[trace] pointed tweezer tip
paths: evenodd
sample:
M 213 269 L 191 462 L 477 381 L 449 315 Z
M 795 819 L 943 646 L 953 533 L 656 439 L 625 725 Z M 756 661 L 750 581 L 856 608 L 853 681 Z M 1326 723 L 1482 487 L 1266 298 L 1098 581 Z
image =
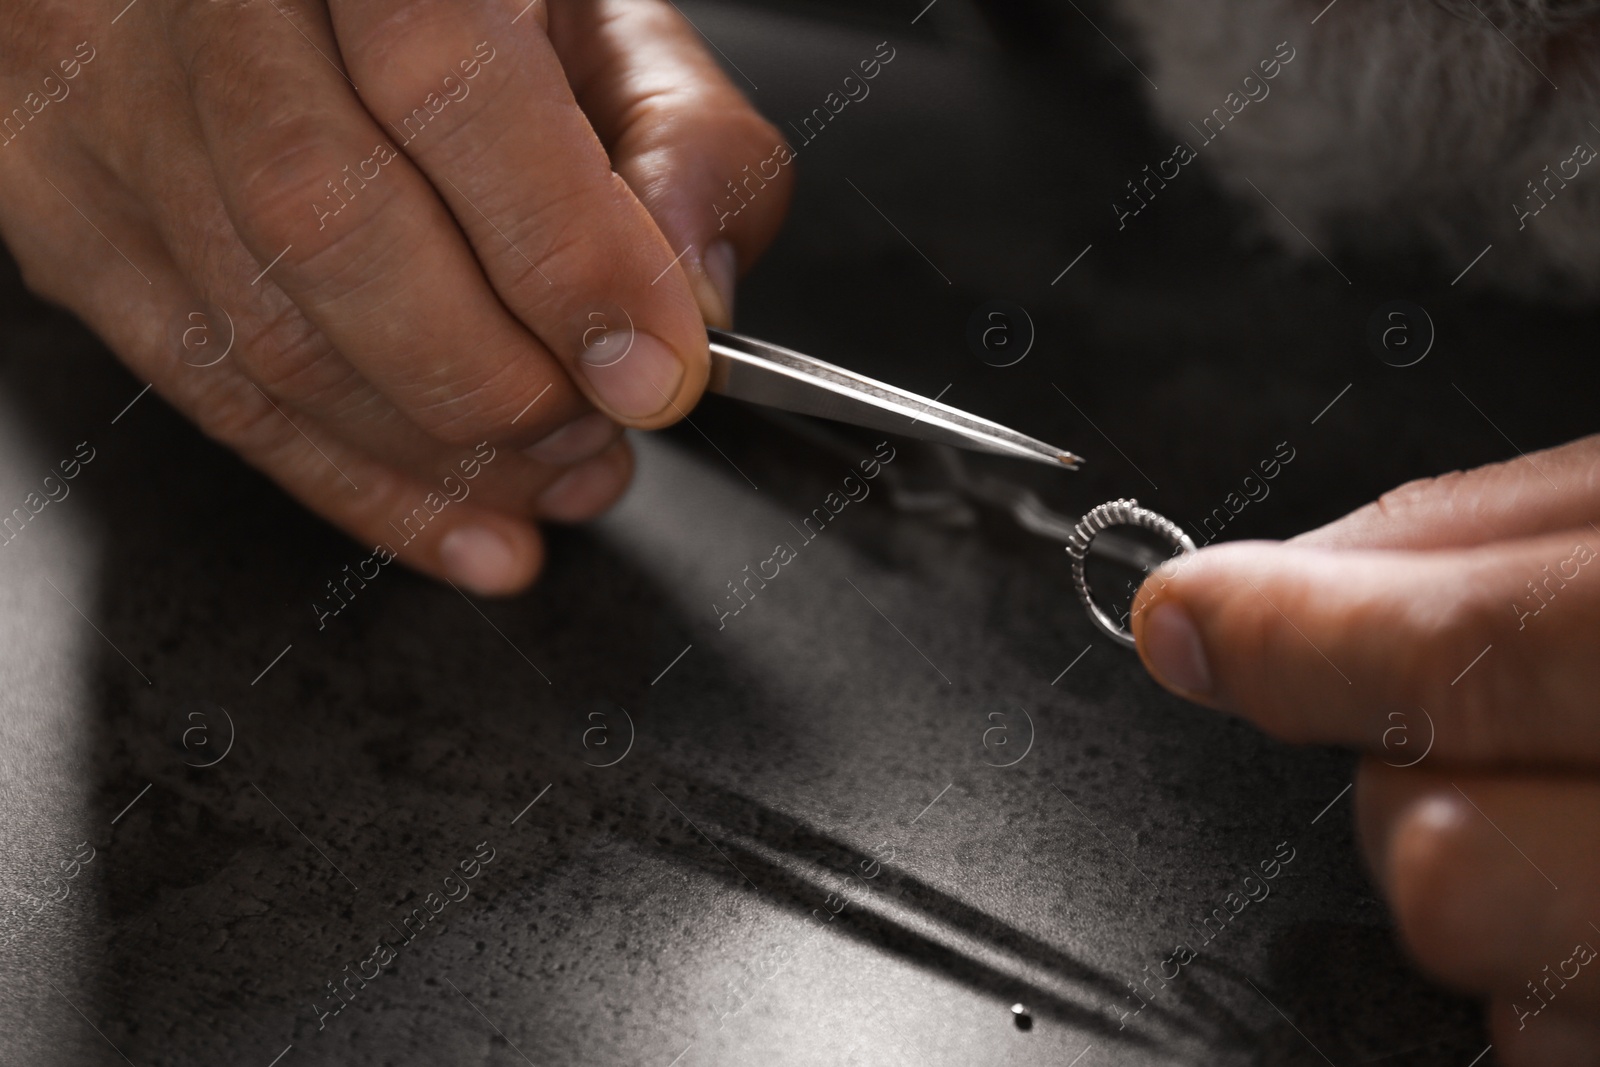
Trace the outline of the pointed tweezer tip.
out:
M 1058 461 L 1069 470 L 1077 470 L 1082 463 L 1084 462 L 1082 458 L 1070 453 L 1061 453 L 1056 457 Z

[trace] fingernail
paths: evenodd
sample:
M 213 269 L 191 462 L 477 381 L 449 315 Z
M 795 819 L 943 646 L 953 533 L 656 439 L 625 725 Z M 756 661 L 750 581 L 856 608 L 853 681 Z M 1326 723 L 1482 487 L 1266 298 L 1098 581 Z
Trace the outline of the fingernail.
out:
M 731 326 L 735 304 L 737 273 L 737 260 L 736 253 L 731 243 L 725 240 L 719 240 L 708 249 L 702 258 L 701 265 L 710 290 L 709 294 L 696 293 L 702 305 L 702 311 L 708 323 L 725 328 Z M 697 290 L 705 287 L 697 286 Z
M 1199 632 L 1188 612 L 1177 601 L 1168 599 L 1162 602 L 1151 612 L 1144 624 L 1141 635 L 1141 649 L 1151 670 L 1163 684 L 1172 689 L 1198 697 L 1209 697 L 1214 685 Z
M 602 406 L 620 419 L 644 419 L 665 409 L 675 396 L 684 376 L 684 367 L 670 348 L 662 341 L 646 333 L 628 330 L 608 332 L 595 338 L 585 349 L 580 359 L 580 366 Z
M 525 450 L 524 454 L 538 462 L 555 466 L 566 466 L 582 462 L 603 452 L 620 435 L 620 428 L 603 413 L 593 412 L 576 419 Z
M 499 595 L 514 589 L 518 576 L 516 572 L 517 558 L 514 549 L 502 535 L 485 527 L 468 526 L 454 529 L 442 539 L 439 550 L 441 562 L 450 580 L 480 595 Z

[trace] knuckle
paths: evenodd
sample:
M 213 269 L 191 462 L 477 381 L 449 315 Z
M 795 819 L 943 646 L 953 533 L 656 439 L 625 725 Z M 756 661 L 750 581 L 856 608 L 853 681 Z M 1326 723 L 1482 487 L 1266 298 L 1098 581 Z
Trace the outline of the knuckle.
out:
M 461 34 L 459 14 L 453 17 L 450 6 L 430 0 L 397 0 L 390 3 L 371 6 L 381 10 L 360 20 L 358 26 L 343 25 L 336 31 L 341 49 L 359 57 L 358 61 L 367 69 L 386 71 L 385 82 L 392 85 L 398 80 L 404 80 L 419 49 L 428 49 L 437 42 L 453 40 Z M 429 67 L 427 74 L 418 74 L 411 80 L 425 79 L 432 73 Z
M 565 288 L 587 293 L 614 291 L 621 279 L 629 277 L 629 267 L 644 272 L 637 252 L 628 236 L 613 226 L 595 226 L 604 217 L 593 191 L 574 187 L 536 205 L 519 224 L 520 240 L 536 246 L 535 260 L 543 263 L 542 272 L 518 257 L 520 285 L 536 295 L 550 289 L 545 276 L 562 279 Z M 616 185 L 626 188 L 621 178 L 612 176 Z
M 573 306 L 573 299 L 600 299 L 626 291 L 645 290 L 662 269 L 656 255 L 663 246 L 650 221 L 635 202 L 624 179 L 608 172 L 608 184 L 563 183 L 555 188 L 539 190 L 536 200 L 509 186 L 487 192 L 475 202 L 495 223 L 475 238 L 494 287 L 523 321 L 530 324 L 555 349 L 571 349 L 583 332 L 582 317 Z
M 275 5 L 260 5 L 247 0 L 173 0 L 169 32 L 182 86 L 199 109 L 201 120 L 212 120 L 214 132 L 225 137 L 240 132 L 240 121 L 248 118 L 252 126 L 261 116 L 286 111 L 284 85 L 303 85 L 305 78 L 293 52 L 266 44 L 281 40 L 285 34 L 298 37 L 286 22 L 288 15 Z
M 514 362 L 481 381 L 465 384 L 456 379 L 435 388 L 435 399 L 421 401 L 408 414 L 431 437 L 440 443 L 455 447 L 469 447 L 485 441 L 499 442 L 512 432 L 511 421 L 518 411 L 517 399 L 527 392 L 527 383 Z
M 292 272 L 298 302 L 310 309 L 326 307 L 403 272 L 401 265 L 415 261 L 416 235 L 409 227 L 390 224 L 391 213 L 406 194 L 397 182 L 348 200 L 332 189 L 349 189 L 352 180 L 340 170 L 339 157 L 312 118 L 291 115 L 276 125 L 266 125 L 252 138 L 233 193 L 241 230 L 256 251 L 262 267 L 293 245 L 295 254 L 282 265 Z M 395 320 L 387 343 L 403 344 L 403 327 Z M 366 325 L 381 333 L 388 319 L 377 319 Z
M 281 424 L 277 414 L 268 402 L 245 383 L 237 382 L 227 391 L 217 391 L 199 400 L 194 407 L 193 416 L 197 425 L 208 437 L 247 457 L 263 453 L 279 443 L 288 427 Z
M 296 39 L 295 48 L 278 49 L 261 46 L 262 37 L 274 40 L 288 31 L 277 14 L 261 14 L 260 5 L 193 3 L 180 27 L 188 92 L 195 104 L 217 171 L 218 184 L 237 227 L 271 257 L 290 243 L 329 243 L 316 237 L 327 229 L 328 201 L 336 208 L 334 180 L 347 177 L 340 168 L 361 156 L 339 136 L 348 129 L 338 107 L 323 101 L 308 107 L 299 94 L 284 91 L 307 81 L 304 69 L 296 63 L 306 42 Z
M 283 408 L 295 409 L 330 401 L 346 380 L 338 367 L 325 359 L 326 343 L 292 309 L 273 318 L 240 323 L 235 353 L 239 360 L 237 372 L 205 383 L 184 383 L 184 406 L 203 433 L 248 458 L 263 458 L 299 439 L 297 426 L 305 425 L 309 416 L 284 414 Z
M 1521 733 L 1516 720 L 1523 700 L 1515 695 L 1528 679 L 1518 679 L 1514 657 L 1486 655 L 1503 631 L 1505 608 L 1467 584 L 1454 592 L 1442 591 L 1437 603 L 1413 605 L 1401 629 L 1409 638 L 1387 645 L 1394 662 L 1384 674 L 1397 688 L 1399 697 L 1408 705 L 1425 708 L 1438 719 L 1439 753 L 1468 758 L 1501 750 Z
M 269 395 L 292 398 L 297 404 L 320 404 L 330 399 L 335 389 L 347 383 L 354 372 L 348 365 L 331 358 L 333 351 L 329 342 L 294 306 L 288 305 L 269 317 L 239 324 L 239 364 L 247 376 Z
M 1360 510 L 1373 512 L 1393 525 L 1402 526 L 1442 498 L 1450 498 L 1460 487 L 1460 482 L 1468 476 L 1464 472 L 1457 470 L 1434 476 L 1416 479 L 1391 489 Z
M 240 147 L 238 156 L 232 161 L 234 203 L 243 223 L 257 239 L 274 246 L 305 238 L 311 223 L 320 221 L 315 207 L 326 197 L 322 186 L 337 172 L 336 156 L 326 141 L 326 122 L 313 112 L 269 106 Z
M 360 95 L 380 120 L 388 120 L 404 139 L 414 139 L 427 130 L 429 143 L 435 143 L 461 125 L 456 121 L 437 123 L 448 106 L 453 119 L 460 117 L 455 106 L 497 79 L 476 80 L 486 64 L 493 63 L 498 50 L 476 30 L 473 19 L 462 19 L 460 6 L 435 0 L 404 0 L 386 5 L 367 5 L 383 11 L 337 28 L 338 43 L 358 75 Z

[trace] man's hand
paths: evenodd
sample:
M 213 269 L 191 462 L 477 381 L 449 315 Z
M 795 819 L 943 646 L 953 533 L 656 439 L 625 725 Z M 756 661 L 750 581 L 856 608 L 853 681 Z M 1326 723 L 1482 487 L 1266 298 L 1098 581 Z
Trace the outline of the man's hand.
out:
M 1286 741 L 1347 744 L 1368 752 L 1357 777 L 1358 826 L 1371 867 L 1393 906 L 1401 933 L 1421 965 L 1444 981 L 1487 998 L 1494 1044 L 1504 1064 L 1550 1067 L 1600 1062 L 1600 763 L 1600 436 L 1510 462 L 1403 486 L 1363 509 L 1285 544 L 1240 543 L 1204 550 L 1146 581 L 1137 600 L 1133 627 L 1146 667 L 1169 688 L 1196 701 L 1243 716 Z
M 30 287 L 82 316 L 143 381 L 321 515 L 367 545 L 392 544 L 403 561 L 483 594 L 516 592 L 534 578 L 543 560 L 536 520 L 586 519 L 616 500 L 632 470 L 619 425 L 652 428 L 671 423 L 698 400 L 708 369 L 704 321 L 728 322 L 735 270 L 752 262 L 772 237 L 788 200 L 789 168 L 748 180 L 783 141 L 714 65 L 696 32 L 663 0 L 139 0 L 130 6 L 20 0 L 0 24 L 0 228 Z M 729 182 L 739 182 L 748 209 L 721 214 Z

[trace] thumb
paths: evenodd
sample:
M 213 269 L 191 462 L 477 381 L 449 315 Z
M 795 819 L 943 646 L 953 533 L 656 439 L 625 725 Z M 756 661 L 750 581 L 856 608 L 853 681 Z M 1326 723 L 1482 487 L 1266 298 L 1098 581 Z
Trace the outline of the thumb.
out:
M 709 324 L 731 325 L 736 275 L 755 261 L 775 236 L 793 191 L 793 154 L 782 136 L 754 108 L 717 65 L 694 28 L 668 4 L 655 0 L 577 0 L 550 7 L 550 33 L 578 100 L 611 155 L 613 167 L 635 192 L 673 247 Z
M 1600 659 L 1592 655 L 1600 624 L 1600 536 L 1587 528 L 1468 549 L 1428 552 L 1331 550 L 1256 542 L 1231 543 L 1178 559 L 1147 579 L 1135 601 L 1132 628 L 1145 666 L 1167 687 L 1197 701 L 1242 715 L 1274 735 L 1295 742 L 1337 743 L 1383 752 L 1405 736 L 1420 736 L 1437 758 L 1455 762 L 1600 764 L 1600 720 L 1593 715 L 1593 694 L 1600 685 Z

